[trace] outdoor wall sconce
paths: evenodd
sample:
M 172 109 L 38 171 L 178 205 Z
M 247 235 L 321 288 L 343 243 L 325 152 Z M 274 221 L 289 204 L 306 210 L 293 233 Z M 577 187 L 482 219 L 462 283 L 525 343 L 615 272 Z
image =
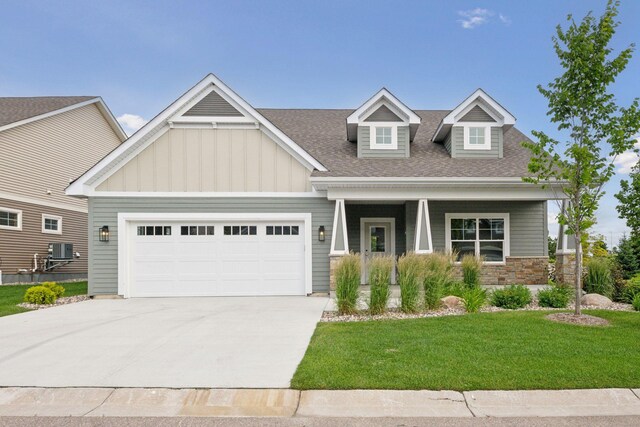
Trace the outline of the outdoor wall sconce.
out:
M 325 240 L 325 227 L 322 225 L 320 225 L 318 231 L 318 239 L 320 242 L 324 242 Z
M 104 242 L 108 242 L 109 240 L 109 227 L 106 225 L 105 225 L 99 229 L 99 241 Z

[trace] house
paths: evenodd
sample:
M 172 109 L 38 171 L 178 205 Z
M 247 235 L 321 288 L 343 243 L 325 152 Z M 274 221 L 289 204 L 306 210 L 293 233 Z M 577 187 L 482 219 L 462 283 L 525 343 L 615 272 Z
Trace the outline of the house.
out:
M 65 187 L 127 138 L 125 134 L 101 98 L 92 96 L 68 96 L 64 97 L 24 97 L 0 98 L 0 283 L 6 283 L 87 278 L 88 239 L 87 234 L 88 214 L 87 201 L 65 195 Z
M 213 75 L 208 75 L 67 188 L 67 194 L 89 199 L 90 231 L 89 294 L 116 294 L 126 297 L 247 295 L 299 295 L 329 291 L 337 259 L 351 251 L 360 252 L 365 260 L 380 253 L 399 255 L 408 251 L 427 254 L 435 250 L 456 250 L 459 254 L 474 253 L 485 257 L 485 283 L 547 283 L 547 200 L 554 198 L 553 188 L 545 189 L 523 182 L 530 154 L 520 143 L 528 138 L 514 127 L 516 118 L 480 88 L 452 110 L 412 110 L 384 88 L 356 109 L 256 109 Z M 365 261 L 361 278 L 365 284 L 367 275 Z

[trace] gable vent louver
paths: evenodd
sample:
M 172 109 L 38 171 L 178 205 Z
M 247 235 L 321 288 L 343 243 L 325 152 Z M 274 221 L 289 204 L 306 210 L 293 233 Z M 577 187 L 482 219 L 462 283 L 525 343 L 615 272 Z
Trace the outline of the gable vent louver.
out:
M 242 117 L 242 114 L 216 92 L 212 91 L 185 113 L 182 115 L 187 116 L 195 116 L 238 117 Z

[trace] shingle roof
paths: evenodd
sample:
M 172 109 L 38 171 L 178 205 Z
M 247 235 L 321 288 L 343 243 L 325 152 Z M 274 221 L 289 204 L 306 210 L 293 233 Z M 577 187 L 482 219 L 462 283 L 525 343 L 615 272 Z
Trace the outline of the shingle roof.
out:
M 0 97 L 0 127 L 16 122 L 60 109 L 92 99 L 97 98 L 94 96 L 53 96 L 49 97 Z
M 422 120 L 410 149 L 410 158 L 396 159 L 379 159 L 357 158 L 357 144 L 347 141 L 346 128 L 346 118 L 355 110 L 345 109 L 258 109 L 258 111 L 326 167 L 328 172 L 314 171 L 312 175 L 319 177 L 468 177 L 519 177 L 527 175 L 527 168 L 531 153 L 519 143 L 530 139 L 513 127 L 504 133 L 503 159 L 470 159 L 452 158 L 442 144 L 431 142 L 431 138 L 443 117 L 451 110 L 414 110 Z

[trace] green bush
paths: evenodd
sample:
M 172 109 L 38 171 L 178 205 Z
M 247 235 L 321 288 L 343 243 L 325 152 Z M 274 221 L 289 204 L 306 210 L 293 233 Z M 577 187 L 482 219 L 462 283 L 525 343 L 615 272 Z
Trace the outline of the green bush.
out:
M 464 293 L 468 288 L 463 282 L 457 281 L 450 281 L 444 288 L 443 292 L 443 296 L 447 296 L 451 295 L 456 296 L 462 298 Z
M 434 310 L 439 308 L 441 304 L 440 300 L 444 295 L 444 291 L 448 285 L 452 282 L 452 258 L 449 254 L 441 252 L 435 252 L 425 256 L 424 267 L 423 287 L 424 291 L 424 302 L 426 310 Z
M 532 298 L 531 291 L 526 287 L 522 285 L 511 285 L 501 289 L 497 289 L 492 293 L 491 302 L 493 306 L 509 309 L 515 309 L 524 307 L 531 302 Z
M 27 289 L 24 298 L 24 302 L 34 304 L 51 304 L 55 303 L 56 299 L 56 294 L 48 288 L 44 286 L 34 286 Z
M 65 289 L 63 286 L 59 285 L 55 282 L 44 282 L 40 284 L 40 285 L 45 287 L 49 289 L 56 295 L 56 299 L 61 297 L 64 295 Z
M 537 295 L 539 304 L 541 307 L 562 308 L 566 308 L 571 298 L 572 293 L 572 289 L 566 286 L 553 285 L 549 288 L 539 291 Z
M 636 295 L 635 296 L 632 302 L 632 305 L 635 311 L 640 311 L 640 293 Z
M 640 273 L 627 281 L 623 290 L 621 300 L 626 303 L 632 303 L 635 297 L 640 294 Z
M 611 263 L 607 258 L 599 257 L 590 258 L 587 268 L 587 273 L 584 280 L 584 288 L 587 293 L 596 293 L 611 298 L 613 297 L 614 284 L 611 272 Z
M 359 289 L 361 277 L 361 263 L 359 254 L 350 253 L 344 256 L 339 260 L 335 270 L 336 289 L 335 294 L 339 314 L 354 314 L 357 310 L 357 304 L 359 296 Z
M 392 272 L 395 265 L 395 256 L 391 255 L 377 256 L 371 258 L 368 264 L 370 292 L 370 298 L 369 309 L 371 314 L 381 314 L 386 311 L 388 302 L 390 295 L 390 287 Z
M 462 257 L 461 262 L 461 266 L 463 274 L 463 281 L 468 288 L 472 288 L 480 286 L 481 282 L 480 279 L 480 275 L 482 267 L 482 259 L 475 256 L 476 255 L 468 254 Z
M 462 296 L 463 302 L 464 307 L 467 312 L 472 313 L 478 312 L 481 307 L 486 303 L 487 298 L 487 294 L 486 289 L 479 286 L 474 287 L 465 289 Z
M 625 274 L 620 263 L 616 260 L 612 258 L 611 265 L 611 272 L 613 287 L 613 296 L 612 300 L 620 302 L 623 298 L 623 296 L 627 281 L 624 276 Z
M 420 295 L 420 283 L 422 279 L 424 264 L 424 257 L 414 253 L 408 253 L 399 258 L 397 267 L 398 273 L 397 282 L 400 288 L 401 310 L 405 313 L 415 313 L 419 311 Z

